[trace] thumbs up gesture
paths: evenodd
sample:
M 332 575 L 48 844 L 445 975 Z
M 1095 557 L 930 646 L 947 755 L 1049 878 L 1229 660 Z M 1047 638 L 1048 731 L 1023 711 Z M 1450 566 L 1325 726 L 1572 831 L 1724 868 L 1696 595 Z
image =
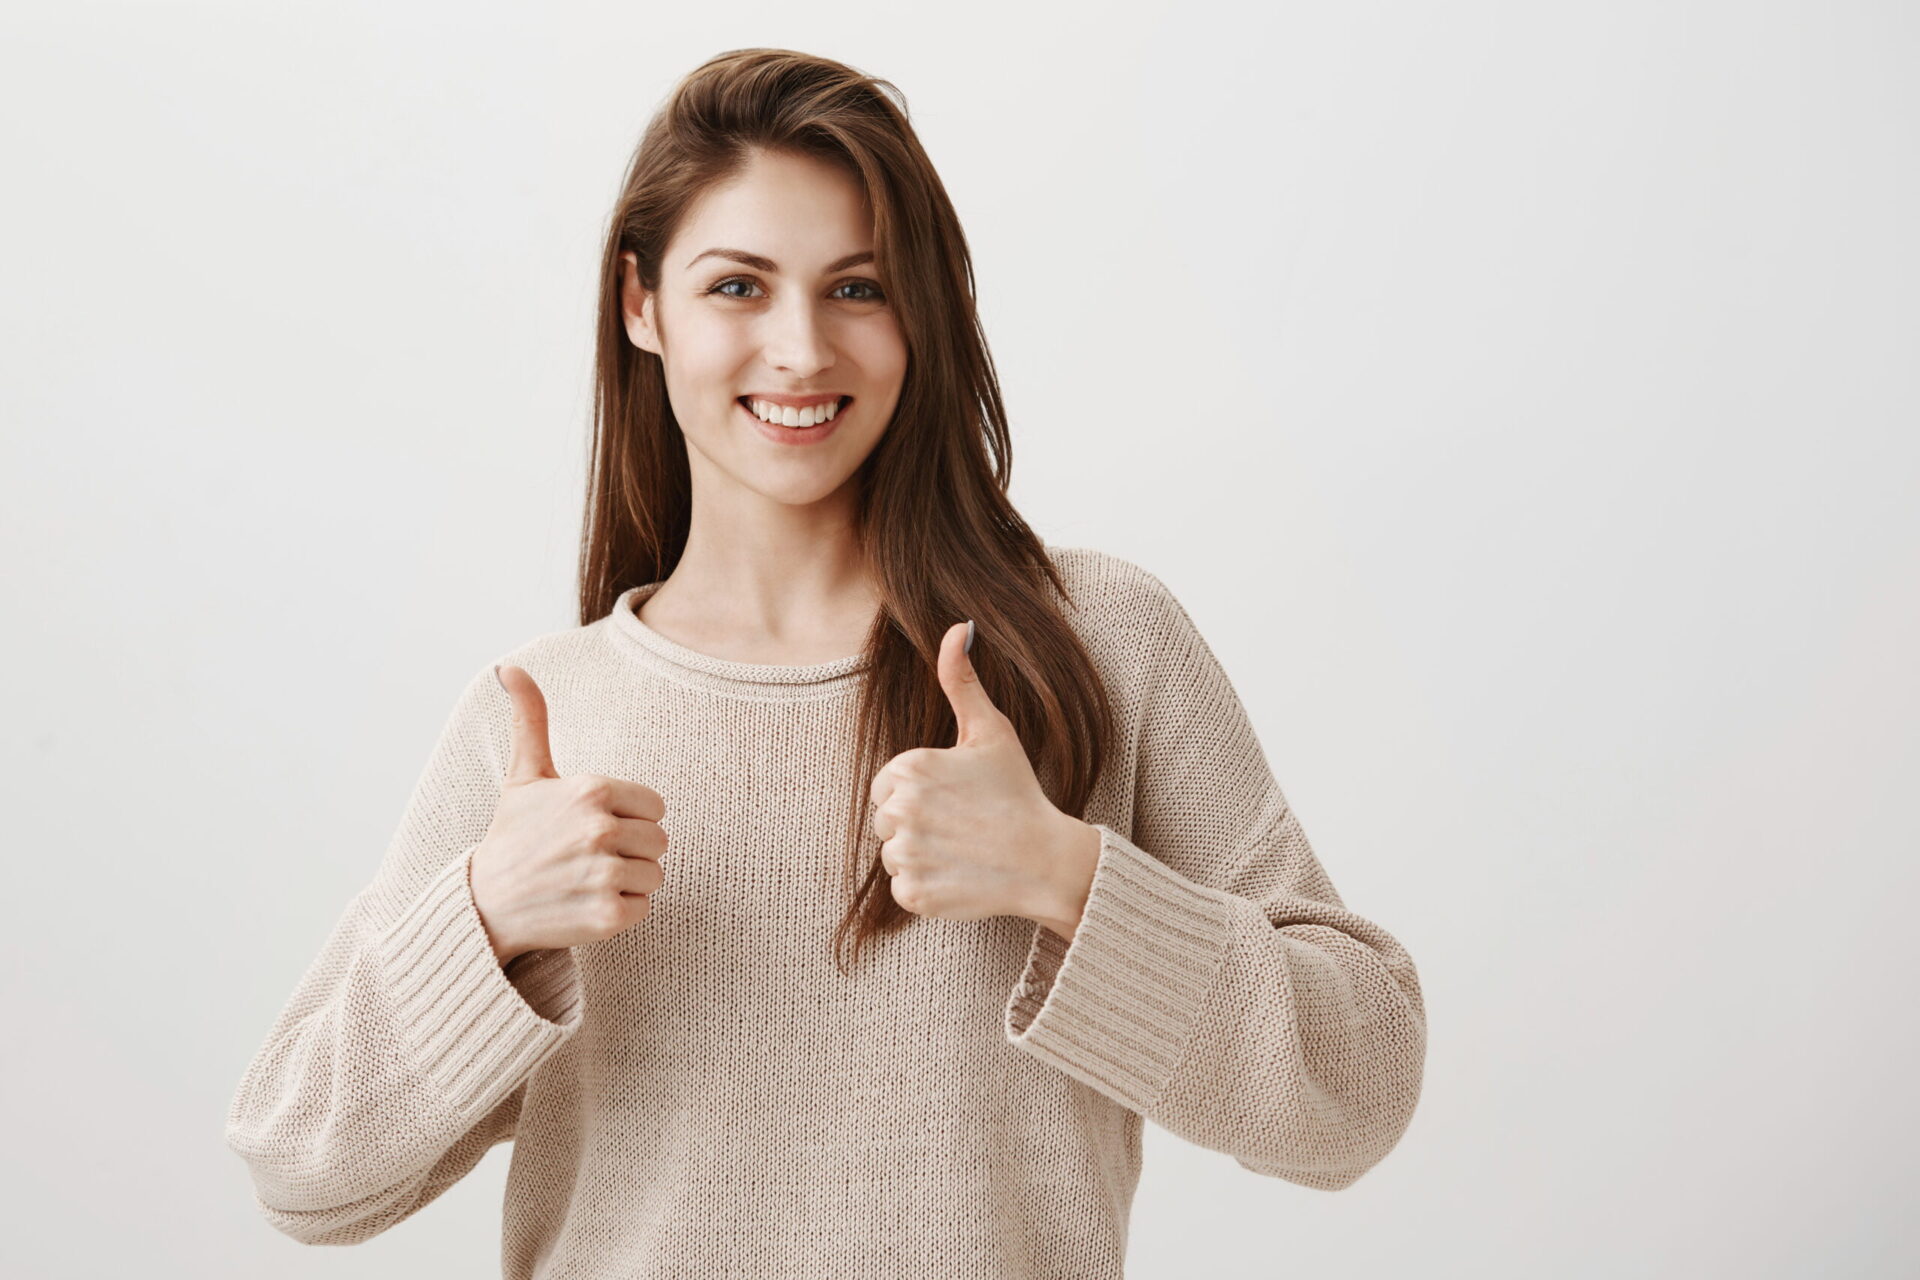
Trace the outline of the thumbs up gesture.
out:
M 603 940 L 626 930 L 650 914 L 650 895 L 664 883 L 660 858 L 668 840 L 659 823 L 665 802 L 656 790 L 636 782 L 591 773 L 560 777 L 551 759 L 545 698 L 531 675 L 521 668 L 505 664 L 495 670 L 513 705 L 511 755 L 490 827 L 471 859 L 470 879 L 473 899 L 501 964 L 524 952 Z
M 915 914 L 969 921 L 1002 914 L 1030 918 L 1069 939 L 1078 925 L 1098 860 L 1101 839 L 1095 827 L 1061 811 L 1045 796 L 1011 721 L 996 707 L 981 685 L 969 656 L 975 626 L 970 622 L 951 627 L 942 640 L 937 663 L 938 677 L 957 718 L 957 738 L 953 748 L 914 748 L 893 757 L 876 775 L 870 789 L 872 830 L 882 840 L 881 857 L 895 902 Z

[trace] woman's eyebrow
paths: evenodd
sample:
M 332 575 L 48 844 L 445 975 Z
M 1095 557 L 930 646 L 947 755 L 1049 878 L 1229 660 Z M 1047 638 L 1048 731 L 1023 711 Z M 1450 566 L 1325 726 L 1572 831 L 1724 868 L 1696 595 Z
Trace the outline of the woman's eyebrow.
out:
M 739 249 L 723 248 L 710 248 L 687 262 L 686 267 L 690 268 L 702 259 L 711 256 L 729 259 L 762 271 L 778 274 L 779 268 L 771 259 Z M 827 265 L 825 273 L 833 273 L 864 262 L 873 261 L 874 255 L 870 249 L 847 255 Z

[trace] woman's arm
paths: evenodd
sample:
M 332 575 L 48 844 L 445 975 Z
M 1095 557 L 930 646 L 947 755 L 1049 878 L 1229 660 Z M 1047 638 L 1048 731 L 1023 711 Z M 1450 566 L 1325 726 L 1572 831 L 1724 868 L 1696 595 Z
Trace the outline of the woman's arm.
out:
M 469 856 L 488 828 L 504 765 L 503 742 L 489 722 L 505 723 L 508 703 L 489 666 L 468 683 L 444 728 L 371 884 L 355 897 L 306 971 L 244 1074 L 227 1114 L 225 1140 L 247 1163 L 260 1210 L 274 1227 L 307 1243 L 353 1244 L 385 1230 L 422 1207 L 471 1169 L 493 1144 L 511 1138 L 526 1080 L 581 1024 L 578 976 L 570 950 L 531 952 L 502 969 L 481 922 L 468 883 Z
M 1419 980 L 1412 958 L 1387 931 L 1345 908 L 1273 776 L 1238 695 L 1190 618 L 1163 583 L 1141 569 L 1155 653 L 1142 667 L 1132 837 L 1099 823 L 1099 859 L 1072 941 L 1038 927 L 1027 966 L 1006 1007 L 1008 1039 L 1191 1142 L 1229 1154 L 1250 1171 L 1329 1191 L 1350 1186 L 1394 1147 L 1410 1122 L 1421 1088 L 1427 1027 Z

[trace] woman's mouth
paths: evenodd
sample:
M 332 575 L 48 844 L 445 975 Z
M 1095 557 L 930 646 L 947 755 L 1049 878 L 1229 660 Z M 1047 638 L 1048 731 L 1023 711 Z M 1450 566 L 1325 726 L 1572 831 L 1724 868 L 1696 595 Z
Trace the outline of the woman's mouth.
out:
M 783 419 L 789 412 L 807 422 L 817 415 L 817 410 L 791 411 L 765 401 L 752 401 L 750 397 L 736 397 L 736 403 L 761 435 L 779 444 L 807 444 L 823 440 L 832 433 L 846 413 L 854 397 L 842 396 L 830 406 L 832 414 L 823 421 L 809 425 L 787 426 L 782 420 L 769 421 L 761 417 L 752 406 L 757 403 L 765 407 L 770 416 Z

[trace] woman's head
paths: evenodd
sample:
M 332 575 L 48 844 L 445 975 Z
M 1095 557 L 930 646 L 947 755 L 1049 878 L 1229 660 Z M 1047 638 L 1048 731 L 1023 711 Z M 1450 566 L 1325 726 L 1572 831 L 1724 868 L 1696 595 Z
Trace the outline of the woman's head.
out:
M 994 442 L 1004 452 L 998 402 L 974 318 L 970 263 L 953 208 L 890 83 L 825 58 L 780 49 L 742 49 L 715 56 L 677 84 L 647 126 L 628 167 L 602 253 L 596 399 L 601 456 L 594 497 L 608 504 L 606 524 L 595 531 L 628 563 L 583 564 L 582 607 L 600 604 L 613 577 L 669 574 L 682 547 L 694 468 L 701 484 L 733 485 L 791 505 L 834 500 L 858 527 L 872 513 L 867 484 L 895 450 L 881 443 L 904 429 L 916 442 L 893 469 L 914 469 L 927 454 L 982 447 L 977 396 L 988 395 Z M 851 392 L 846 421 L 817 444 L 781 444 L 762 435 L 734 398 L 752 392 Z M 743 251 L 776 264 L 777 272 L 718 257 L 694 258 L 716 248 Z M 838 261 L 862 251 L 872 258 L 831 272 Z
M 859 174 L 840 160 L 753 145 L 730 176 L 712 181 L 682 213 L 650 274 L 641 270 L 638 249 L 622 249 L 622 309 L 632 346 L 659 357 L 671 414 L 683 435 L 696 484 L 738 486 L 787 505 L 850 500 L 848 481 L 887 429 L 900 397 L 907 364 L 905 340 L 875 263 L 873 216 Z M 824 438 L 806 443 L 769 404 L 823 401 L 837 408 Z
M 977 314 L 970 254 L 955 211 L 891 84 L 832 60 L 789 50 L 754 48 L 721 53 L 681 80 L 648 124 L 628 167 L 602 253 L 594 402 L 595 431 L 580 561 L 580 623 L 604 618 L 622 590 L 669 577 L 687 544 L 694 476 L 775 502 L 843 504 L 880 606 L 868 639 L 850 777 L 847 868 L 852 901 L 833 942 L 860 946 L 914 918 L 892 899 L 867 818 L 868 783 L 889 757 L 917 746 L 951 746 L 955 719 L 933 668 L 942 636 L 956 621 L 974 619 L 982 640 L 972 655 L 983 686 L 1018 729 L 1042 785 L 1060 809 L 1079 816 L 1097 777 L 1111 725 L 1105 690 L 1060 607 L 1066 591 L 1043 545 L 1007 499 L 1012 454 L 1004 406 Z M 816 444 L 769 440 L 736 397 L 817 391 L 851 394 L 840 425 Z M 709 249 L 746 252 L 759 263 L 706 255 Z

